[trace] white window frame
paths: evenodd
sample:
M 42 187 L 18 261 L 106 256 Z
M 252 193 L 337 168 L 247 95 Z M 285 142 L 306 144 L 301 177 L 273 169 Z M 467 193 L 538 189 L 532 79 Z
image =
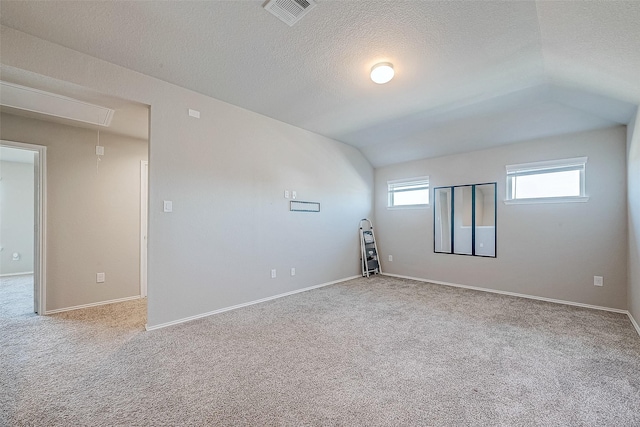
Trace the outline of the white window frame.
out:
M 423 176 L 421 177 L 417 177 L 404 179 L 392 180 L 387 181 L 388 200 L 387 209 L 428 209 L 431 197 L 430 190 L 429 176 Z M 426 188 L 428 201 L 426 204 L 400 205 L 393 205 L 393 195 L 395 194 L 394 187 L 397 187 L 411 185 L 419 185 L 423 183 Z M 416 191 L 417 189 L 413 190 L 405 190 L 408 191 Z
M 552 203 L 588 202 L 589 198 L 586 194 L 585 174 L 588 157 L 578 157 L 576 158 L 562 159 L 529 163 L 510 165 L 506 165 L 506 197 L 504 201 L 505 204 L 519 204 Z M 547 197 L 531 198 L 522 198 L 516 199 L 512 198 L 512 192 L 513 178 L 517 176 L 541 174 L 573 170 L 580 170 L 580 196 L 574 196 Z

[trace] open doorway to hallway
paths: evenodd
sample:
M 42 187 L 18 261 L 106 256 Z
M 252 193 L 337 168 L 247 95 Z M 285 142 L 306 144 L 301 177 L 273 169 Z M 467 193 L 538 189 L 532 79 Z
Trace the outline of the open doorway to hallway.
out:
M 42 253 L 48 255 L 45 272 L 40 301 L 42 308 L 39 314 L 50 314 L 143 298 L 142 278 L 146 276 L 146 264 L 141 258 L 141 236 L 146 237 L 146 228 L 141 224 L 142 202 L 147 200 L 146 183 L 141 182 L 148 174 L 141 172 L 141 162 L 148 162 L 150 106 L 101 94 L 69 83 L 42 77 L 35 78 L 16 69 L 2 77 L 11 78 L 13 87 L 30 93 L 34 99 L 45 91 L 47 99 L 55 96 L 61 105 L 72 103 L 75 109 L 37 113 L 37 106 L 28 111 L 2 104 L 0 111 L 0 139 L 28 144 L 41 144 L 46 150 L 47 204 L 45 212 L 47 230 L 43 230 L 42 235 L 47 244 Z M 86 123 L 81 120 L 67 117 L 65 113 L 86 107 L 108 109 L 110 121 L 96 123 Z M 35 256 L 34 283 L 38 282 L 38 262 Z M 11 291 L 13 296 L 25 292 Z
M 0 141 L 0 292 L 2 296 L 2 310 L 9 310 L 18 314 L 29 314 L 41 312 L 41 291 L 44 284 L 43 275 L 43 244 L 45 196 L 45 173 L 46 147 L 7 141 Z

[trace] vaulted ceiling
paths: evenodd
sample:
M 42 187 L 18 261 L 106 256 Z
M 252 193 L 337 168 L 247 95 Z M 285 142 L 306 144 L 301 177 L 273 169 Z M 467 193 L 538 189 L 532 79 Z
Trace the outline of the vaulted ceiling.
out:
M 478 149 L 540 137 L 628 123 L 640 100 L 640 1 L 322 1 L 292 28 L 264 10 L 261 1 L 180 1 L 158 2 L 64 1 L 45 2 L 1 0 L 1 24 L 56 43 L 358 147 L 375 166 Z M 371 66 L 380 61 L 393 62 L 397 76 L 385 86 L 372 83 L 368 76 Z

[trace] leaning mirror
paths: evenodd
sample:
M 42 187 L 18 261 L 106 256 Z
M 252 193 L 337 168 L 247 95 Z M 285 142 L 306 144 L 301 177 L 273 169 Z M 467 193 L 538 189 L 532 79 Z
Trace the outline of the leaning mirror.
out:
M 497 187 L 496 183 L 481 184 L 440 187 L 434 188 L 434 252 L 489 257 L 496 257 L 496 225 Z

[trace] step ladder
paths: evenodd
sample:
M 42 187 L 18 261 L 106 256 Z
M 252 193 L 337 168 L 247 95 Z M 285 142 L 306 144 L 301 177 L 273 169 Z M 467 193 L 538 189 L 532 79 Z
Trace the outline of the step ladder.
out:
M 378 274 L 382 273 L 381 267 L 378 258 L 378 252 L 372 222 L 368 219 L 365 218 L 360 221 L 360 228 L 361 257 L 362 277 L 368 277 L 372 274 Z

